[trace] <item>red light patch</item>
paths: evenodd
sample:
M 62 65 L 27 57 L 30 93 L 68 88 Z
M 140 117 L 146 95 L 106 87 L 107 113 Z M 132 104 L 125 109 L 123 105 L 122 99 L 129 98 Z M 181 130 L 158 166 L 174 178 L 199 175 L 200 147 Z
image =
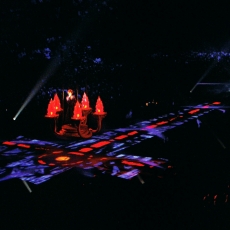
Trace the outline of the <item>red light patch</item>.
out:
M 106 159 L 108 158 L 104 157 L 99 160 L 108 160 Z
M 154 124 L 154 125 L 147 126 L 146 129 L 151 129 L 156 127 L 158 126 Z
M 99 148 L 109 144 L 112 142 L 106 141 L 102 141 L 97 143 L 96 143 L 90 146 L 91 147 L 95 148 Z
M 161 121 L 163 122 L 158 122 L 157 125 L 161 125 L 166 124 L 169 122 L 167 121 Z
M 88 152 L 94 150 L 91 148 L 83 148 L 78 151 L 82 152 Z
M 134 135 L 138 133 L 137 131 L 131 131 L 133 132 L 129 132 L 128 135 L 130 136 Z
M 51 153 L 55 154 L 59 154 L 63 152 L 64 151 L 55 151 Z
M 30 145 L 23 144 L 19 144 L 16 146 L 26 148 L 30 148 Z
M 129 161 L 123 160 L 121 163 L 133 166 L 138 166 L 142 167 L 145 165 L 140 163 Z
M 167 162 L 160 160 L 155 160 L 153 161 L 158 163 L 158 164 L 162 163 L 163 164 Z
M 199 109 L 196 109 L 192 110 L 187 113 L 192 114 L 193 114 L 201 110 Z
M 128 137 L 127 135 L 121 135 L 116 137 L 113 139 L 120 140 L 124 139 Z
M 42 160 L 38 160 L 38 163 L 45 165 L 46 163 Z
M 47 154 L 42 154 L 44 155 L 41 155 L 37 158 L 41 158 L 47 156 Z
M 7 145 L 12 146 L 17 144 L 12 142 L 6 141 L 2 143 L 5 145 Z
M 221 104 L 221 102 L 213 102 L 213 105 L 217 105 Z
M 176 117 L 172 118 L 169 120 L 172 121 L 176 119 Z
M 68 152 L 68 154 L 71 154 L 80 156 L 84 156 L 84 154 L 83 153 L 75 152 Z

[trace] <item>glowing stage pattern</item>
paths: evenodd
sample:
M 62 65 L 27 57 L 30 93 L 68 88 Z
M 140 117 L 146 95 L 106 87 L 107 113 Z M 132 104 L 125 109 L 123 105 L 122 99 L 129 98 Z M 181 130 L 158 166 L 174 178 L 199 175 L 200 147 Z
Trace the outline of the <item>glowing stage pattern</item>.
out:
M 210 104 L 204 104 L 183 109 L 176 114 L 172 113 L 156 118 L 136 123 L 125 128 L 120 128 L 103 133 L 87 140 L 67 142 L 64 144 L 37 140 L 33 140 L 20 136 L 14 140 L 3 142 L 0 146 L 0 158 L 4 159 L 5 165 L 1 165 L 0 170 L 0 181 L 7 180 L 13 178 L 18 178 L 35 184 L 39 184 L 48 180 L 54 176 L 74 167 L 81 168 L 85 170 L 89 169 L 96 168 L 103 173 L 108 173 L 113 176 L 128 179 L 138 175 L 144 170 L 154 168 L 159 168 L 163 170 L 167 168 L 171 168 L 167 159 L 153 159 L 150 157 L 137 156 L 124 154 L 123 150 L 139 143 L 149 138 L 158 137 L 165 140 L 165 132 L 198 117 L 206 114 L 215 109 L 220 110 L 222 107 L 218 101 Z

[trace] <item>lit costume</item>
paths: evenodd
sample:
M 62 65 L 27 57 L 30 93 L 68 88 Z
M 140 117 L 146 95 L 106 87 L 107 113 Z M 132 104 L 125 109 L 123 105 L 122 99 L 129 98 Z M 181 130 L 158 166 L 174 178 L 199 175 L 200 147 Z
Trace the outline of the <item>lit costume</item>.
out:
M 71 118 L 73 115 L 74 108 L 76 101 L 76 99 L 74 95 L 73 94 L 73 90 L 70 89 L 67 91 L 68 95 L 66 98 L 67 106 L 65 117 L 65 123 L 70 124 L 72 124 L 73 123 Z

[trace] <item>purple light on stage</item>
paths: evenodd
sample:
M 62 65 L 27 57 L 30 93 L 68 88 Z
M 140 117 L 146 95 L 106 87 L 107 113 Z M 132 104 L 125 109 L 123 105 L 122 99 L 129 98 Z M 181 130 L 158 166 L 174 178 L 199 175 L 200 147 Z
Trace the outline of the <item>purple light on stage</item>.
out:
M 115 149 L 116 149 L 124 145 L 124 143 L 114 143 L 112 148 Z
M 175 127 L 182 124 L 189 119 L 196 119 L 201 115 L 203 111 L 209 112 L 213 109 L 219 109 L 223 107 L 214 104 L 201 104 L 199 109 L 195 106 L 191 107 L 181 118 L 179 115 L 172 118 L 172 114 L 164 116 L 164 120 L 158 120 L 158 126 L 153 122 L 157 120 L 152 119 L 148 121 L 140 122 L 126 128 L 118 129 L 98 135 L 91 139 L 82 141 L 81 140 L 68 143 L 59 143 L 44 141 L 27 139 L 22 136 L 16 138 L 16 140 L 3 142 L 0 151 L 2 156 L 12 156 L 9 160 L 14 159 L 4 168 L 0 168 L 0 174 L 3 180 L 9 179 L 13 177 L 22 178 L 26 181 L 38 184 L 48 180 L 53 176 L 65 171 L 73 167 L 90 168 L 98 166 L 99 170 L 103 171 L 109 170 L 104 166 L 113 161 L 120 171 L 114 169 L 114 174 L 119 177 L 129 179 L 139 174 L 141 172 L 134 167 L 145 168 L 143 165 L 149 168 L 157 167 L 161 169 L 167 168 L 167 160 L 163 159 L 159 159 L 155 160 L 150 157 L 145 157 L 129 155 L 124 154 L 124 150 L 143 141 L 148 138 L 152 138 L 156 136 L 164 140 L 167 140 L 163 133 Z M 14 169 L 12 174 L 4 177 L 2 172 L 7 172 L 7 169 Z M 196 110 L 195 116 L 190 112 Z M 24 160 L 18 160 L 19 155 Z M 43 150 L 42 154 L 38 151 Z M 112 173 L 112 169 L 110 168 L 110 173 Z M 16 169 L 17 166 L 20 170 Z
M 130 179 L 138 175 L 140 172 L 138 169 L 134 169 L 128 172 L 122 173 L 124 174 L 117 176 L 124 179 Z
M 67 148 L 74 149 L 76 149 L 78 147 L 91 144 L 97 142 L 98 140 L 93 138 L 88 140 L 77 142 L 75 142 L 67 146 Z
M 143 138 L 145 139 L 154 137 L 151 135 L 149 135 L 143 134 L 139 136 Z

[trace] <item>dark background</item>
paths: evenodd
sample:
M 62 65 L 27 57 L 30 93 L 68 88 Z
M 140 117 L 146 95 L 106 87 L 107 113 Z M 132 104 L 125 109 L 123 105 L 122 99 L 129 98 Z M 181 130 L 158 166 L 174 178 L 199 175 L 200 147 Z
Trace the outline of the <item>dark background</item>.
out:
M 151 81 L 155 87 L 162 90 L 174 83 L 173 88 L 176 92 L 175 86 L 179 85 L 180 89 L 188 87 L 186 83 L 191 87 L 208 67 L 209 63 L 198 73 L 183 81 L 183 65 L 175 67 L 175 59 L 181 58 L 182 54 L 188 57 L 192 51 L 205 52 L 229 52 L 229 22 L 228 18 L 229 4 L 222 4 L 218 2 L 210 4 L 193 1 L 189 2 L 169 1 L 123 1 L 53 1 L 41 1 L 35 0 L 33 1 L 1 1 L 1 33 L 0 37 L 1 53 L 1 88 L 4 96 L 9 89 L 23 97 L 29 91 L 44 72 L 50 68 L 50 63 L 54 57 L 59 57 L 58 70 L 52 72 L 50 85 L 57 87 L 71 87 L 82 86 L 86 84 L 92 85 L 95 81 L 99 82 L 103 79 L 111 77 L 125 85 L 134 88 L 138 86 L 145 87 L 147 82 Z M 102 58 L 102 64 L 95 67 L 93 62 L 94 58 Z M 51 50 L 50 59 L 46 59 L 44 53 L 45 47 Z M 150 57 L 158 53 L 157 60 Z M 169 55 L 165 62 L 164 55 Z M 41 54 L 35 52 L 40 49 Z M 165 75 L 161 75 L 163 68 Z M 186 61 L 183 55 L 182 62 Z M 162 87 L 162 81 L 166 84 Z M 190 72 L 188 67 L 186 73 Z M 74 71 L 75 67 L 79 70 Z
M 98 95 L 102 98 L 107 113 L 104 124 L 106 128 L 126 126 L 133 121 L 123 121 L 126 114 L 132 109 L 135 119 L 143 119 L 178 110 L 181 105 L 219 100 L 228 105 L 229 101 L 229 47 L 230 23 L 229 16 L 230 4 L 217 1 L 167 1 L 107 0 L 103 1 L 81 0 L 0 0 L 0 138 L 6 140 L 21 134 L 35 138 L 50 137 L 47 129 L 49 122 L 44 118 L 49 100 L 57 91 L 61 98 L 63 90 L 70 88 L 77 90 L 81 96 L 86 90 L 93 108 Z M 157 228 L 188 229 L 229 229 L 229 204 L 224 201 L 229 192 L 229 112 L 224 113 L 216 111 L 213 116 L 206 116 L 199 131 L 195 122 L 188 124 L 168 133 L 169 141 L 165 144 L 159 141 L 150 141 L 130 150 L 130 154 L 144 154 L 154 157 L 168 157 L 175 167 L 177 178 L 169 174 L 164 181 L 157 178 L 145 178 L 147 183 L 142 186 L 137 179 L 126 181 L 104 176 L 93 178 L 83 177 L 74 169 L 38 187 L 31 185 L 33 193 L 29 194 L 21 182 L 15 179 L 1 183 L 1 202 L 2 206 L 0 224 L 5 229 L 45 229 L 71 229 L 79 226 L 83 229 L 113 228 L 118 229 L 131 227 L 135 229 Z M 38 91 L 14 123 L 13 118 L 38 81 Z M 189 92 L 195 84 L 207 72 L 203 82 L 220 82 L 228 84 L 217 86 L 197 86 L 193 93 Z M 157 107 L 145 108 L 145 102 L 158 101 Z M 206 202 L 201 199 L 209 193 L 211 198 Z M 217 137 L 224 142 L 226 150 L 219 144 Z M 217 206 L 213 201 L 214 195 L 218 195 Z

